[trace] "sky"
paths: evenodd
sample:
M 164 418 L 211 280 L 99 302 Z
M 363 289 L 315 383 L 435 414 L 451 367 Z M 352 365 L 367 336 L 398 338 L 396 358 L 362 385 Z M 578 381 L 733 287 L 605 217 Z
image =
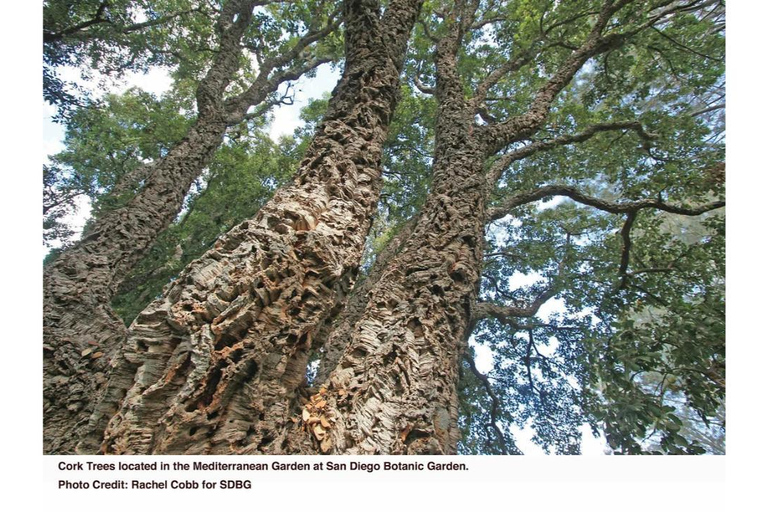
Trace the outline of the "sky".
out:
M 159 95 L 168 90 L 172 83 L 172 79 L 164 69 L 154 68 L 147 73 L 129 72 L 123 80 L 113 83 L 109 89 L 103 90 L 93 86 L 93 82 L 82 81 L 78 69 L 70 67 L 61 69 L 59 73 L 65 82 L 74 82 L 92 93 L 95 98 L 103 97 L 106 93 L 121 93 L 132 87 L 138 87 L 154 94 Z M 56 112 L 56 108 L 43 100 L 42 105 L 43 114 L 42 163 L 45 164 L 49 162 L 48 157 L 65 149 L 64 143 L 65 129 L 64 125 L 53 122 L 52 118 Z M 87 197 L 81 196 L 75 202 L 77 209 L 73 215 L 66 216 L 61 220 L 71 226 L 77 235 L 79 235 L 90 213 L 90 202 Z M 43 257 L 48 254 L 49 249 L 43 245 L 42 250 Z

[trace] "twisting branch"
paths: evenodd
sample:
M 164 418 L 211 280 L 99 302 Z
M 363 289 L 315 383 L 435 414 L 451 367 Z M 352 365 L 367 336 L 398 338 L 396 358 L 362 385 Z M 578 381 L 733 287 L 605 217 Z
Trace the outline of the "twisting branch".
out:
M 626 287 L 628 278 L 627 271 L 629 263 L 631 246 L 632 244 L 630 234 L 633 225 L 637 215 L 637 209 L 628 213 L 624 224 L 621 231 L 621 235 L 623 242 L 623 248 L 620 261 L 619 274 L 621 278 L 619 289 L 623 289 Z
M 632 30 L 622 34 L 632 35 L 651 27 L 662 21 L 670 15 L 680 12 L 692 12 L 706 8 L 713 1 L 709 0 L 693 0 L 687 3 L 681 3 L 667 0 L 652 8 L 648 11 L 649 15 L 653 11 L 658 9 L 658 12 L 654 15 L 645 23 Z
M 552 298 L 556 296 L 559 290 L 558 280 L 562 277 L 571 243 L 571 234 L 566 232 L 566 240 L 564 253 L 558 264 L 557 276 L 551 282 L 548 288 L 542 292 L 539 296 L 526 306 L 521 306 L 498 305 L 486 302 L 479 302 L 474 305 L 471 317 L 472 325 L 474 325 L 479 319 L 492 317 L 507 325 L 516 327 L 520 326 L 510 318 L 532 317 L 536 315 L 543 304 Z M 500 289 L 496 285 L 496 290 L 506 296 Z
M 196 98 L 199 115 L 205 115 L 208 111 L 213 112 L 219 109 L 224 92 L 230 84 L 239 67 L 240 49 L 240 43 L 252 19 L 254 9 L 258 2 L 254 0 L 240 0 L 226 3 L 216 23 L 216 28 L 219 35 L 219 47 L 214 59 L 205 76 L 198 85 L 196 93 Z
M 707 55 L 689 47 L 679 42 L 667 34 L 655 27 L 652 27 L 652 30 L 657 33 L 664 38 L 669 41 L 674 45 L 688 52 L 700 57 L 718 62 L 724 61 L 724 58 L 717 58 Z
M 577 202 L 611 213 L 620 214 L 627 214 L 644 209 L 651 208 L 680 215 L 695 216 L 725 206 L 725 201 L 716 201 L 693 207 L 686 207 L 668 204 L 658 199 L 647 199 L 623 202 L 610 202 L 583 193 L 571 186 L 559 185 L 550 185 L 528 192 L 518 193 L 502 201 L 500 205 L 488 209 L 486 218 L 489 223 L 503 217 L 517 207 L 550 197 L 559 196 L 566 196 Z
M 656 273 L 665 273 L 674 271 L 677 267 L 673 264 L 668 265 L 670 266 L 664 267 L 657 267 L 645 268 L 625 273 L 630 277 L 631 277 L 643 274 Z
M 294 105 L 294 100 L 293 87 L 290 83 L 286 88 L 285 92 L 278 97 L 266 102 L 262 102 L 254 111 L 246 113 L 243 117 L 243 120 L 249 120 L 262 117 L 273 107 L 279 105 Z
M 422 82 L 419 76 L 421 70 L 419 65 L 419 68 L 413 77 L 413 82 L 417 89 L 424 94 L 430 95 L 434 95 L 436 93 L 435 88 L 428 86 Z
M 539 295 L 533 302 L 526 306 L 520 307 L 504 305 L 499 305 L 487 302 L 478 302 L 473 309 L 472 316 L 473 322 L 485 318 L 495 318 L 503 323 L 512 318 L 530 317 L 535 316 L 542 305 L 558 293 L 556 287 L 552 286 Z
M 497 436 L 499 446 L 505 456 L 511 453 L 507 446 L 503 433 L 497 424 L 499 413 L 501 408 L 499 399 L 494 392 L 491 384 L 487 376 L 483 374 L 478 370 L 472 357 L 467 354 L 463 354 L 472 372 L 475 376 L 483 385 L 492 401 L 492 407 L 490 413 L 491 419 L 489 426 L 493 428 Z M 517 448 L 513 446 L 512 454 L 521 454 Z
M 508 18 L 504 16 L 491 16 L 493 17 L 484 18 L 476 21 L 471 25 L 470 30 L 477 30 L 481 29 L 487 25 L 495 23 L 500 22 L 506 21 Z
M 633 271 L 628 270 L 630 259 L 632 241 L 630 236 L 632 227 L 636 218 L 637 211 L 630 211 L 626 218 L 620 234 L 623 244 L 622 253 L 620 259 L 619 275 L 620 277 L 619 289 L 625 289 L 629 283 L 629 279 L 635 276 L 648 273 L 662 273 L 674 271 L 676 267 L 675 262 L 683 259 L 692 251 L 693 245 L 666 266 L 662 267 L 651 267 L 643 268 Z M 647 291 L 637 286 L 633 286 L 660 303 L 665 303 L 662 299 L 654 296 Z
M 646 297 L 662 307 L 669 308 L 669 302 L 639 285 L 628 282 L 627 286 L 636 290 L 643 293 Z
M 476 15 L 480 5 L 480 0 L 464 0 L 464 3 L 461 14 L 461 29 L 462 35 L 473 28 L 476 20 Z
M 520 69 L 531 61 L 535 55 L 531 48 L 528 49 L 514 58 L 508 60 L 498 68 L 493 71 L 476 87 L 473 100 L 475 108 L 479 108 L 481 104 L 485 101 L 489 90 L 505 76 Z
M 553 30 L 559 27 L 564 26 L 586 17 L 599 14 L 599 11 L 594 11 L 590 10 L 588 11 L 581 12 L 572 16 L 554 23 L 548 27 L 544 28 L 543 25 L 543 19 L 540 27 L 542 32 L 544 36 L 548 36 Z
M 341 18 L 336 11 L 326 25 L 319 29 L 311 29 L 288 50 L 275 57 L 267 59 L 260 63 L 260 68 L 258 76 L 247 89 L 238 95 L 225 101 L 225 107 L 229 113 L 227 121 L 231 124 L 236 124 L 242 120 L 248 108 L 263 101 L 264 97 L 284 82 L 297 79 L 309 70 L 313 69 L 326 62 L 330 62 L 331 58 L 305 56 L 307 48 L 337 29 L 341 22 Z M 301 59 L 301 61 L 286 69 L 282 69 L 296 59 Z
M 300 56 L 304 49 L 325 37 L 334 31 L 340 26 L 342 19 L 340 10 L 336 10 L 330 16 L 328 23 L 320 29 L 311 29 L 289 50 L 280 54 L 272 59 L 268 59 L 265 63 L 266 66 L 275 69 L 279 68 L 287 64 L 294 59 Z
M 242 96 L 226 100 L 227 115 L 226 119 L 228 126 L 234 126 L 246 119 L 251 119 L 257 116 L 256 112 L 265 113 L 272 107 L 281 104 L 292 104 L 292 96 L 284 96 L 275 101 L 269 101 L 263 105 L 259 106 L 257 110 L 251 113 L 246 113 L 250 107 L 262 103 L 269 94 L 277 90 L 280 84 L 298 79 L 309 71 L 333 59 L 327 58 L 315 58 L 298 64 L 274 75 L 266 81 L 261 74 L 253 83 L 250 91 L 253 95 L 246 99 Z
M 426 37 L 431 41 L 434 43 L 438 43 L 439 39 L 433 35 L 429 29 L 427 23 L 422 19 L 418 19 L 418 23 L 422 28 Z
M 583 142 L 602 132 L 621 130 L 633 130 L 647 144 L 658 136 L 646 131 L 639 121 L 623 121 L 623 122 L 601 123 L 590 126 L 580 133 L 563 135 L 549 140 L 536 141 L 521 148 L 504 155 L 491 166 L 488 173 L 488 182 L 491 187 L 495 185 L 504 171 L 514 162 L 529 157 L 536 153 L 571 144 Z
M 109 23 L 109 20 L 103 16 L 105 11 L 109 4 L 106 0 L 103 0 L 97 8 L 96 12 L 92 18 L 74 26 L 63 29 L 57 32 L 49 32 L 44 29 L 43 34 L 43 43 L 51 43 L 60 40 L 69 35 L 75 34 L 93 25 L 103 23 Z
M 517 194 L 504 201 L 502 206 L 487 209 L 487 217 L 488 221 L 496 220 L 506 215 L 515 207 L 548 197 L 559 196 L 566 196 L 577 202 L 614 214 L 626 214 L 626 219 L 620 233 L 623 243 L 622 253 L 620 259 L 619 274 L 620 278 L 619 289 L 623 289 L 627 287 L 630 277 L 639 273 L 657 271 L 664 271 L 668 269 L 644 269 L 634 273 L 628 272 L 632 242 L 631 237 L 631 230 L 639 210 L 651 208 L 680 215 L 691 216 L 696 216 L 725 206 L 725 201 L 717 201 L 694 207 L 684 207 L 668 204 L 658 199 L 648 199 L 625 202 L 611 202 L 583 194 L 573 187 L 552 185 L 542 187 L 535 191 Z M 488 307 L 478 304 L 478 311 L 488 313 L 484 316 L 493 316 L 501 320 L 509 316 L 524 316 L 514 315 L 515 311 L 509 310 L 505 316 L 502 309 L 496 312 Z

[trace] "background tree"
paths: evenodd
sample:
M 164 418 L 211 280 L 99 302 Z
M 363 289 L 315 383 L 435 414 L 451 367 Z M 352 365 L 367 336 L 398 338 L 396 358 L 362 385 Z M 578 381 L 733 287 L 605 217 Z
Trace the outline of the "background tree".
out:
M 53 249 L 47 259 L 52 260 L 63 248 L 72 244 L 73 232 L 66 223 L 66 217 L 77 213 L 77 203 L 84 198 L 90 199 L 92 220 L 100 218 L 108 211 L 125 205 L 136 193 L 153 168 L 143 164 L 159 160 L 184 137 L 192 122 L 193 102 L 172 93 L 160 98 L 136 88 L 132 88 L 121 95 L 107 95 L 99 108 L 82 108 L 72 114 L 66 126 L 63 151 L 49 158 L 49 164 L 44 166 L 44 244 Z
M 198 179 L 187 198 L 185 210 L 177 221 L 161 234 L 146 256 L 142 259 L 121 286 L 112 303 L 116 312 L 129 324 L 144 307 L 162 292 L 162 288 L 192 261 L 212 247 L 217 238 L 241 222 L 250 218 L 271 198 L 277 188 L 286 184 L 299 162 L 301 154 L 296 152 L 293 138 L 286 138 L 278 145 L 253 124 L 233 133 L 220 148 L 205 174 Z
M 674 101 L 676 113 L 680 113 L 683 107 L 680 97 L 685 97 L 690 116 L 672 123 L 673 134 L 664 145 L 658 133 L 649 134 L 637 123 L 594 124 L 573 135 L 560 135 L 564 121 L 555 117 L 555 126 L 545 140 L 534 140 L 527 146 L 520 145 L 499 159 L 487 163 L 488 174 L 494 181 L 502 175 L 502 168 L 520 160 L 520 167 L 507 171 L 514 180 L 502 184 L 502 189 L 494 194 L 509 196 L 507 201 L 499 199 L 499 206 L 489 208 L 488 221 L 497 220 L 516 207 L 556 194 L 564 194 L 574 200 L 603 211 L 628 214 L 627 221 L 612 228 L 595 221 L 593 213 L 581 222 L 575 220 L 586 213 L 573 208 L 573 204 L 563 203 L 558 212 L 548 211 L 516 219 L 506 241 L 501 237 L 497 227 L 491 227 L 490 250 L 493 259 L 485 265 L 488 276 L 485 281 L 486 296 L 497 304 L 478 303 L 473 314 L 474 322 L 486 317 L 497 319 L 505 324 L 478 333 L 477 340 L 497 350 L 497 367 L 490 379 L 479 373 L 470 360 L 464 370 L 476 384 L 465 383 L 463 389 L 473 389 L 473 394 L 464 394 L 464 412 L 475 411 L 474 415 L 464 420 L 465 443 L 461 450 L 470 451 L 477 449 L 488 450 L 494 453 L 513 453 L 517 451 L 509 435 L 508 425 L 516 422 L 520 427 L 531 423 L 537 436 L 533 439 L 548 448 L 570 454 L 579 449 L 579 427 L 585 421 L 600 422 L 603 429 L 612 430 L 611 443 L 618 450 L 633 453 L 640 447 L 635 443 L 654 431 L 666 430 L 666 437 L 675 439 L 664 447 L 669 452 L 685 451 L 696 454 L 701 449 L 673 433 L 679 428 L 671 408 L 659 414 L 659 396 L 652 399 L 646 395 L 634 393 L 635 397 L 627 403 L 626 392 L 621 400 L 603 394 L 597 403 L 590 401 L 590 390 L 595 388 L 594 375 L 580 382 L 578 377 L 604 371 L 612 365 L 620 371 L 614 373 L 608 384 L 600 383 L 613 389 L 628 384 L 619 375 L 631 376 L 632 370 L 627 370 L 640 347 L 631 352 L 619 351 L 601 336 L 611 337 L 617 327 L 615 314 L 636 301 L 654 300 L 657 290 L 649 291 L 647 284 L 639 282 L 648 274 L 680 273 L 686 275 L 687 285 L 697 290 L 709 289 L 722 278 L 722 258 L 722 219 L 711 219 L 706 242 L 691 250 L 681 250 L 678 245 L 663 242 L 670 234 L 643 225 L 644 235 L 649 235 L 642 247 L 664 248 L 668 257 L 679 253 L 686 257 L 698 253 L 688 264 L 708 269 L 709 275 L 688 269 L 673 269 L 667 265 L 663 270 L 640 267 L 628 276 L 630 237 L 636 211 L 645 214 L 649 207 L 671 210 L 678 214 L 698 214 L 722 204 L 715 201 L 701 208 L 670 208 L 661 200 L 640 202 L 633 204 L 608 203 L 575 191 L 574 187 L 542 186 L 532 194 L 516 194 L 508 192 L 537 186 L 546 180 L 572 179 L 584 186 L 591 183 L 613 200 L 621 196 L 614 190 L 626 187 L 630 197 L 648 192 L 648 187 L 663 194 L 672 189 L 683 197 L 697 197 L 705 199 L 722 185 L 722 151 L 719 130 L 722 126 L 720 119 L 696 120 L 702 113 L 699 105 L 720 92 L 722 85 L 722 46 L 716 34 L 721 27 L 719 4 L 698 5 L 703 11 L 689 17 L 690 11 L 681 16 L 679 29 L 690 38 L 698 34 L 700 43 L 706 40 L 714 51 L 709 58 L 714 67 L 704 70 L 691 62 L 697 52 L 684 45 L 682 54 L 677 54 L 678 64 L 691 72 L 690 76 L 676 77 L 674 92 L 668 87 L 659 90 L 654 107 L 662 107 L 664 101 Z M 347 361 L 339 366 L 343 372 L 345 367 L 363 368 L 368 378 L 357 378 L 358 383 L 373 379 L 384 380 L 384 384 L 368 390 L 366 403 L 392 414 L 390 424 L 402 419 L 402 392 L 392 392 L 393 387 L 387 388 L 386 371 L 379 361 L 388 361 L 369 338 L 369 342 L 347 349 Z M 575 96 L 571 104 L 561 100 L 550 105 L 549 117 L 562 113 L 570 124 L 579 119 L 576 112 L 593 109 L 592 116 L 603 114 L 609 105 L 628 116 L 638 116 L 639 112 L 647 113 L 647 103 L 644 96 L 634 103 L 627 89 L 608 82 L 595 103 L 590 104 L 583 97 Z M 628 160 L 626 148 L 620 150 L 614 133 L 609 146 L 584 146 L 593 157 L 589 160 L 573 158 L 573 154 L 553 161 L 551 154 L 541 156 L 541 152 L 554 149 L 566 144 L 584 143 L 596 136 L 614 130 L 634 130 L 640 137 L 630 142 L 635 158 Z M 722 331 L 715 330 L 695 342 L 702 348 L 691 356 L 703 365 L 721 365 L 724 356 Z M 435 225 L 414 237 L 413 252 L 403 256 L 393 267 L 399 264 L 406 275 L 409 271 L 402 268 L 414 267 L 413 261 L 423 262 L 424 240 L 449 224 L 460 224 L 456 214 L 447 213 L 442 218 L 450 217 L 453 221 Z M 554 322 L 522 322 L 523 318 L 534 316 L 541 305 L 556 295 L 562 295 L 569 314 Z M 696 396 L 704 389 L 710 398 L 722 397 L 723 389 L 706 379 L 692 378 L 689 370 L 687 394 L 690 403 L 697 402 Z M 408 331 L 393 336 L 387 335 L 396 328 L 382 321 L 368 332 L 378 334 L 378 339 L 392 339 L 397 350 L 390 350 L 389 360 L 393 362 L 404 358 L 395 356 L 403 351 L 401 339 L 408 339 Z M 531 275 L 535 270 L 542 278 L 548 274 L 555 280 L 549 287 L 541 284 L 526 289 L 508 280 L 517 273 Z M 439 44 L 445 41 L 438 36 L 440 28 L 425 28 L 438 45 L 438 88 L 424 85 L 424 80 L 417 77 L 414 81 L 416 87 L 426 93 L 436 93 L 440 100 Z M 418 272 L 431 268 L 431 279 L 425 279 L 424 297 L 447 295 L 436 290 L 436 276 L 441 274 L 437 265 L 417 264 Z M 368 302 L 368 308 L 379 307 L 381 317 L 396 316 L 398 300 L 379 297 Z M 437 438 L 440 443 L 440 430 L 428 415 L 422 418 L 421 439 Z M 454 22 L 455 31 L 460 32 L 461 26 L 455 19 L 472 12 L 473 4 L 466 6 L 458 5 L 453 12 L 443 11 L 442 17 Z M 662 359 L 655 351 L 681 353 L 666 342 L 657 342 L 657 349 L 642 348 L 644 355 L 657 363 Z M 645 28 L 680 9 L 690 9 L 693 5 L 673 7 L 665 13 L 662 5 L 649 20 L 645 19 Z M 574 270 L 572 259 L 580 247 L 603 248 L 592 258 L 584 254 L 585 263 L 578 260 Z M 539 88 L 534 100 L 548 97 L 549 91 L 546 87 L 557 84 L 562 75 L 555 71 L 549 82 Z M 390 369 L 395 391 L 402 381 L 411 382 L 417 378 L 404 379 L 402 374 L 408 371 L 402 367 Z M 584 82 L 572 84 L 575 91 L 588 87 L 590 74 L 596 79 L 602 76 L 587 67 L 582 74 Z M 485 118 L 483 125 L 492 126 L 500 116 L 492 114 L 486 106 L 481 105 L 477 114 Z M 520 72 L 512 91 L 526 93 L 523 80 L 536 74 Z M 621 56 L 620 46 L 605 49 L 604 63 Z M 625 248 L 617 251 L 607 236 L 610 232 L 619 234 Z M 655 164 L 650 170 L 645 165 L 651 140 L 660 151 L 650 155 Z M 651 36 L 667 40 L 675 31 L 673 22 L 664 22 L 665 34 Z M 597 416 L 601 411 L 614 411 L 623 402 L 628 408 L 614 417 Z M 596 272 L 594 263 L 615 261 L 617 253 L 621 255 L 615 267 L 602 266 L 600 273 Z M 515 66 L 525 66 L 523 61 L 510 58 L 505 67 L 495 69 L 506 71 Z M 435 404 L 436 399 L 424 389 L 420 404 Z M 580 58 L 579 51 L 590 47 L 568 44 L 564 47 Z M 623 8 L 623 3 L 605 3 L 602 12 Z M 698 412 L 704 415 L 713 413 L 712 405 L 699 404 Z M 654 80 L 654 73 L 634 71 L 643 77 L 632 86 L 637 86 L 640 80 Z M 636 294 L 627 300 L 623 295 L 625 287 L 634 287 Z M 660 129 L 664 121 L 671 122 L 671 116 L 658 116 L 658 110 L 655 116 Z M 505 76 L 502 72 L 491 71 L 484 75 L 496 80 Z M 679 143 L 682 130 L 688 130 L 686 141 L 696 141 L 688 145 Z M 376 439 L 376 430 L 361 433 L 359 438 Z M 590 15 L 590 10 L 580 13 L 567 13 L 565 19 Z M 632 41 L 635 45 L 641 44 L 644 30 L 639 30 Z M 461 67 L 462 55 L 456 51 L 459 69 L 476 70 L 475 66 Z M 378 398 L 390 398 L 396 405 L 386 408 Z M 700 23 L 701 19 L 713 21 L 711 25 L 707 23 L 697 24 L 697 30 L 689 32 L 692 22 Z M 591 348 L 587 342 L 596 336 L 601 340 L 598 347 Z M 657 73 L 665 72 L 657 67 L 658 61 L 652 59 L 648 65 Z M 662 293 L 674 296 L 684 289 L 674 290 L 671 286 Z M 458 158 L 448 158 L 446 166 L 456 168 Z M 585 358 L 584 347 L 594 351 L 592 361 Z M 446 397 L 442 411 L 450 410 L 452 398 Z M 390 443 L 395 436 L 386 431 L 380 436 Z M 441 218 L 437 211 L 442 205 L 436 204 L 436 210 L 429 213 L 430 218 Z M 536 165 L 538 158 L 529 158 L 537 154 L 546 163 L 542 168 Z M 440 241 L 442 250 L 450 244 L 447 237 Z M 445 102 L 454 101 L 459 104 L 461 96 L 457 94 Z M 616 173 L 616 164 L 627 166 L 623 172 Z M 455 197 L 467 195 L 467 187 L 458 187 L 462 192 Z M 698 299 L 688 296 L 681 299 L 687 303 Z M 657 367 L 652 363 L 645 366 L 645 372 Z M 434 417 L 440 417 L 440 410 L 433 406 Z M 455 121 L 446 126 L 446 131 L 459 124 Z M 503 129 L 520 128 L 510 122 Z M 604 170 L 609 181 L 607 185 L 600 173 Z M 649 224 L 661 224 L 661 215 Z M 413 304 L 414 297 L 411 292 L 406 302 Z M 487 398 L 477 394 L 479 390 L 488 392 Z M 618 284 L 614 277 L 617 267 L 620 278 Z M 624 37 L 619 34 L 613 34 L 615 42 Z M 566 59 L 561 71 L 573 62 Z M 561 291 L 560 286 L 568 286 L 567 295 Z M 494 258 L 502 258 L 501 263 L 492 264 Z M 501 265 L 503 270 L 497 273 L 492 269 Z M 415 64 L 414 69 L 423 69 L 427 66 Z M 722 321 L 716 315 L 712 320 L 717 324 Z M 681 371 L 667 366 L 665 370 L 675 372 Z M 550 345 L 549 350 L 540 349 L 540 345 Z M 661 259 L 657 252 L 650 261 Z M 426 378 L 433 386 L 439 381 Z M 432 342 L 431 347 L 448 344 Z M 701 162 L 701 168 L 691 164 L 696 161 Z M 624 48 L 629 53 L 636 53 L 635 49 Z M 635 254 L 641 260 L 649 255 Z M 719 112 L 720 108 L 714 108 L 707 113 Z M 680 43 L 676 40 L 675 48 L 681 50 Z M 561 42 L 553 42 L 554 47 L 561 47 Z M 336 386 L 331 376 L 329 387 Z M 464 133 L 472 134 L 472 125 Z M 405 432 L 409 426 L 398 425 Z M 417 411 L 430 410 L 427 405 Z M 449 76 L 443 77 L 450 82 L 454 77 Z M 448 147 L 457 146 L 454 139 Z M 627 134 L 617 139 L 626 141 Z M 473 112 L 468 112 L 465 119 L 469 119 Z M 597 277 L 597 283 L 587 277 Z M 667 274 L 665 283 L 671 285 Z M 357 324 L 359 331 L 367 330 Z M 379 411 L 375 421 L 381 420 Z M 597 289 L 602 293 L 591 295 Z M 636 66 L 634 59 L 627 61 Z M 544 261 L 537 259 L 546 254 Z M 601 50 L 599 44 L 592 49 Z M 570 266 L 572 272 L 565 277 Z M 425 319 L 422 312 L 418 320 Z M 530 88 L 532 95 L 537 88 Z M 442 312 L 448 308 L 436 308 Z M 463 90 L 456 85 L 455 91 Z M 605 280 L 599 288 L 600 279 Z M 372 420 L 373 413 L 366 416 Z M 486 95 L 483 87 L 477 86 Z
M 43 91 L 45 100 L 58 107 L 57 119 L 66 121 L 76 108 L 93 101 L 88 90 L 61 78 L 62 67 L 76 68 L 84 79 L 92 80 L 99 75 L 103 80 L 122 77 L 127 71 L 146 71 L 152 66 L 173 67 L 190 59 L 190 51 L 210 51 L 214 38 L 210 21 L 215 15 L 217 8 L 213 3 L 178 0 L 145 1 L 141 0 L 86 0 L 82 1 L 62 0 L 46 0 L 43 4 Z

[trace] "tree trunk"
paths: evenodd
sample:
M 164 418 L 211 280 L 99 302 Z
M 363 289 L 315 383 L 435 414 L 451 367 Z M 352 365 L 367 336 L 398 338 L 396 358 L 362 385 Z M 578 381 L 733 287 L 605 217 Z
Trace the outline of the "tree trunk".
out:
M 335 318 L 332 324 L 328 323 L 321 329 L 317 339 L 317 345 L 321 347 L 322 352 L 315 381 L 320 382 L 325 381 L 341 359 L 353 329 L 364 313 L 369 299 L 370 293 L 379 281 L 393 259 L 402 249 L 406 241 L 412 235 L 416 218 L 414 217 L 405 223 L 377 256 L 367 275 L 356 282 L 345 303 L 343 311 Z
M 101 422 L 111 417 L 100 450 L 110 453 L 259 453 L 277 450 L 278 428 L 290 420 L 289 402 L 305 377 L 307 358 L 318 329 L 341 308 L 343 299 L 353 283 L 379 193 L 381 148 L 399 95 L 399 79 L 409 35 L 420 9 L 420 0 L 394 0 L 381 17 L 378 2 L 354 0 L 345 4 L 346 40 L 346 68 L 335 90 L 327 113 L 291 186 L 281 189 L 254 219 L 245 222 L 220 239 L 212 250 L 190 265 L 157 301 L 140 314 L 132 326 L 125 349 L 111 376 L 109 390 L 91 418 L 92 433 L 78 448 L 83 453 L 99 448 Z
M 439 103 L 432 190 L 410 235 L 369 293 L 366 308 L 353 328 L 342 329 L 330 335 L 331 346 L 348 339 L 343 357 L 317 393 L 302 407 L 301 422 L 286 428 L 286 452 L 299 453 L 372 454 L 455 454 L 459 438 L 457 385 L 459 364 L 471 319 L 471 307 L 477 296 L 483 257 L 485 192 L 483 175 L 484 147 L 471 137 L 474 114 L 464 98 L 460 80 L 446 80 L 446 74 L 455 73 L 455 55 L 447 38 L 438 48 L 438 67 L 444 70 L 438 75 L 437 94 Z
M 470 319 L 471 305 L 476 297 L 482 258 L 483 225 L 476 212 L 482 205 L 482 186 L 474 178 L 480 161 L 472 151 L 446 151 L 435 160 L 436 175 L 444 171 L 444 185 L 428 199 L 412 236 L 370 293 L 365 311 L 352 330 L 344 355 L 320 390 L 301 410 L 304 429 L 290 428 L 286 436 L 291 441 L 285 451 L 296 453 L 335 453 L 444 454 L 455 453 L 459 438 L 457 393 L 458 367 Z M 315 427 L 321 417 L 331 424 L 329 428 Z
M 121 281 L 158 235 L 173 219 L 181 206 L 186 191 L 199 173 L 209 161 L 222 139 L 226 126 L 221 120 L 200 118 L 185 139 L 170 151 L 164 159 L 156 164 L 141 192 L 125 207 L 109 212 L 95 222 L 88 235 L 76 245 L 62 253 L 44 272 L 44 452 L 49 453 L 71 453 L 87 421 L 99 390 L 106 381 L 107 366 L 115 350 L 121 346 L 125 336 L 125 326 L 109 305 Z

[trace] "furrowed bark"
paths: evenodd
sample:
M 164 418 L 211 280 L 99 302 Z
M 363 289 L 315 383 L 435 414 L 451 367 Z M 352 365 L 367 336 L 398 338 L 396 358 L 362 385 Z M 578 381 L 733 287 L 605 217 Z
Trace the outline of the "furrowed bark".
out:
M 477 209 L 482 208 L 483 186 L 477 178 L 482 160 L 471 150 L 446 151 L 435 163 L 435 169 L 451 175 L 442 188 L 428 200 L 410 239 L 370 293 L 364 314 L 351 331 L 349 343 L 341 360 L 320 391 L 306 406 L 306 426 L 311 427 L 313 419 L 325 418 L 332 426 L 324 431 L 313 427 L 308 433 L 295 427 L 289 434 L 289 452 L 310 453 L 319 451 L 327 453 L 447 454 L 456 452 L 459 437 L 457 384 L 459 359 L 464 351 L 463 340 L 469 323 L 471 304 L 476 297 L 484 234 L 482 219 L 477 217 Z
M 533 136 L 546 120 L 552 102 L 589 57 L 620 43 L 619 39 L 599 37 L 612 14 L 627 2 L 605 2 L 596 28 L 585 45 L 563 64 L 560 70 L 534 98 L 527 114 L 484 130 L 474 125 L 475 105 L 465 98 L 462 82 L 458 76 L 456 57 L 461 34 L 455 12 L 444 15 L 448 35 L 439 41 L 436 59 L 438 112 L 433 187 L 409 239 L 368 294 L 364 312 L 352 327 L 340 331 L 350 339 L 338 364 L 308 400 L 297 400 L 295 423 L 287 425 L 282 435 L 286 438 L 273 453 L 386 454 L 455 454 L 459 435 L 458 427 L 457 388 L 459 365 L 472 324 L 472 306 L 476 303 L 482 266 L 487 195 L 483 163 L 510 142 Z M 532 314 L 554 292 L 554 288 L 541 295 L 529 308 L 493 311 L 501 316 L 511 313 Z
M 299 413 L 302 419 L 286 429 L 285 452 L 349 454 L 455 454 L 459 438 L 457 385 L 460 361 L 472 323 L 472 310 L 478 294 L 483 259 L 485 212 L 487 194 L 483 163 L 497 149 L 484 130 L 477 130 L 474 124 L 476 105 L 466 98 L 457 67 L 462 28 L 473 12 L 468 3 L 458 15 L 458 5 L 447 17 L 447 34 L 438 43 L 436 55 L 438 112 L 432 189 L 409 238 L 370 292 L 364 312 L 352 329 L 343 332 L 350 340 L 339 363 Z M 546 115 L 522 124 L 504 124 L 505 135 L 514 138 L 534 132 Z M 550 97 L 539 94 L 533 104 L 549 104 L 568 79 L 559 77 Z M 581 57 L 569 66 L 583 63 Z
M 357 281 L 350 293 L 343 310 L 325 332 L 321 332 L 317 340 L 324 350 L 324 354 L 320 361 L 316 378 L 316 382 L 322 382 L 326 380 L 339 361 L 351 336 L 351 332 L 365 311 L 372 290 L 379 281 L 389 264 L 400 251 L 405 243 L 411 236 L 415 225 L 415 217 L 406 222 L 378 255 L 367 275 Z
M 234 112 L 225 104 L 223 95 L 238 69 L 241 39 L 250 22 L 254 5 L 260 3 L 252 0 L 239 0 L 228 3 L 222 15 L 228 19 L 220 23 L 219 52 L 197 90 L 198 117 L 188 133 L 164 158 L 151 166 L 143 187 L 125 206 L 109 212 L 96 220 L 88 234 L 77 244 L 61 254 L 44 272 L 44 453 L 71 453 L 88 428 L 89 418 L 107 379 L 109 362 L 125 341 L 125 327 L 109 305 L 123 279 L 149 248 L 159 233 L 171 223 L 182 206 L 184 197 L 191 184 L 211 160 L 234 114 L 244 115 L 249 105 L 241 105 L 243 112 Z M 267 82 L 251 99 L 257 103 L 265 100 L 280 84 Z M 237 21 L 231 21 L 236 13 Z
M 100 450 L 109 453 L 259 453 L 276 450 L 277 427 L 289 421 L 288 403 L 304 379 L 308 354 L 318 328 L 341 308 L 342 300 L 353 283 L 379 193 L 381 148 L 399 95 L 399 81 L 407 40 L 422 2 L 415 0 L 394 0 L 380 20 L 378 1 L 352 0 L 344 6 L 347 35 L 345 71 L 333 94 L 326 117 L 316 133 L 292 185 L 280 190 L 255 218 L 245 222 L 220 239 L 212 250 L 190 265 L 133 323 L 122 359 L 113 372 L 107 397 L 95 411 L 92 426 L 112 416 Z M 84 452 L 95 449 L 100 436 L 97 428 L 79 449 Z M 130 381 L 132 385 L 126 392 L 123 385 Z
M 96 222 L 86 238 L 62 254 L 44 270 L 44 452 L 49 453 L 70 453 L 87 420 L 99 390 L 105 384 L 108 361 L 124 340 L 125 326 L 109 305 L 121 281 L 161 230 L 168 226 L 180 207 L 186 190 L 219 145 L 225 128 L 223 123 L 201 119 L 180 144 L 173 148 L 167 157 L 156 165 L 145 187 L 127 206 L 108 213 Z
M 300 422 L 286 430 L 286 452 L 299 453 L 370 454 L 455 454 L 459 438 L 457 385 L 459 362 L 464 350 L 463 341 L 470 322 L 471 305 L 477 295 L 483 252 L 483 208 L 485 193 L 482 175 L 483 146 L 472 134 L 474 111 L 464 97 L 461 83 L 456 74 L 456 56 L 459 28 L 454 24 L 452 36 L 441 40 L 437 54 L 438 67 L 437 96 L 439 101 L 433 189 L 415 224 L 412 234 L 371 291 L 363 314 L 350 333 L 350 340 L 342 358 L 320 390 L 302 407 Z

